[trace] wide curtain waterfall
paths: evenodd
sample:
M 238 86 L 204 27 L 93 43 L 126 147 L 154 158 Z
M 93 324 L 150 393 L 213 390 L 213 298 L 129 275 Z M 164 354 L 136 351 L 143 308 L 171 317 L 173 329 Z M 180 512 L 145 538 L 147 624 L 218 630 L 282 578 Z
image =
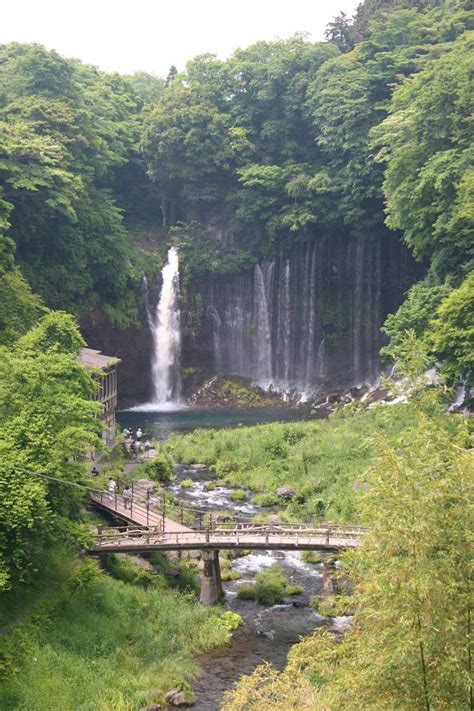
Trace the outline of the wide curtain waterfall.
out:
M 379 349 L 383 343 L 380 327 L 388 314 L 398 307 L 407 288 L 414 281 L 416 268 L 406 249 L 395 239 L 374 242 L 367 240 L 354 240 L 341 238 L 315 240 L 270 260 L 259 263 L 252 269 L 237 275 L 209 275 L 193 288 L 204 305 L 204 321 L 200 338 L 194 334 L 192 348 L 197 349 L 200 340 L 201 363 L 215 373 L 244 375 L 262 386 L 309 395 L 373 381 L 380 371 Z
M 168 261 L 162 271 L 162 287 L 155 314 L 151 313 L 147 302 L 147 312 L 149 324 L 153 335 L 153 351 L 151 361 L 153 392 L 152 398 L 149 405 L 158 409 L 179 406 L 181 402 L 181 376 L 180 372 L 181 344 L 181 332 L 179 298 L 179 262 L 177 250 L 173 247 L 168 252 Z

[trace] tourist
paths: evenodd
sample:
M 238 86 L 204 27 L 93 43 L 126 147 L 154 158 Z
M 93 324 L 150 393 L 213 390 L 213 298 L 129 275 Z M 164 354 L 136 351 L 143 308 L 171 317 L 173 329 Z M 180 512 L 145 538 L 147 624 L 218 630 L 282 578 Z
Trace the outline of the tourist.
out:
M 149 453 L 151 448 L 151 444 L 149 440 L 146 440 L 144 444 L 145 457 L 147 458 L 149 457 Z
M 133 437 L 133 431 L 131 427 L 129 427 L 128 430 L 128 439 L 130 439 L 130 441 Z
M 128 484 L 124 488 L 123 492 L 124 508 L 127 509 L 131 509 L 132 493 L 132 492 Z
M 99 475 L 99 471 L 96 467 L 95 464 L 91 470 L 91 475 L 93 476 L 97 476 Z
M 133 440 L 130 444 L 130 453 L 132 457 L 136 455 L 136 444 Z
M 111 500 L 112 501 L 115 494 L 116 488 L 116 483 L 114 479 L 110 477 L 107 488 L 109 493 L 109 500 Z
M 141 442 L 141 439 L 143 435 L 141 428 L 139 427 L 136 433 L 136 440 L 139 442 Z
M 126 440 L 128 440 L 130 436 L 129 428 L 127 428 L 125 427 L 122 432 L 122 434 Z

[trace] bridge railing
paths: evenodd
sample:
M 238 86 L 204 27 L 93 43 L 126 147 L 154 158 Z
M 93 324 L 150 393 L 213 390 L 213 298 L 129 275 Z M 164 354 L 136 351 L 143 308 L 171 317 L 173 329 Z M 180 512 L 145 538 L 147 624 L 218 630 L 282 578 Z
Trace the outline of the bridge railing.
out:
M 160 499 L 148 495 L 144 498 L 135 496 L 129 497 L 98 489 L 90 489 L 89 494 L 91 499 L 108 510 L 112 511 L 134 523 L 135 527 L 141 526 L 166 532 L 167 519 L 177 521 L 199 534 L 218 531 L 223 534 L 227 531 L 234 533 L 238 530 L 241 534 L 265 530 L 269 533 L 279 531 L 283 536 L 287 530 L 294 536 L 297 530 L 302 533 L 310 531 L 315 535 L 350 538 L 358 539 L 365 529 L 358 526 L 330 523 L 319 524 L 287 523 L 270 524 L 255 523 L 251 521 L 238 522 L 230 516 L 221 512 L 206 512 L 186 506 L 179 502 L 171 502 L 163 495 Z M 113 531 L 118 529 L 111 528 L 106 530 Z
M 197 531 L 207 527 L 212 527 L 226 523 L 234 526 L 237 521 L 237 517 L 234 513 L 214 511 L 206 511 L 188 506 L 182 502 L 171 500 L 164 492 L 159 496 L 151 495 L 149 491 L 141 494 L 134 494 L 130 499 L 116 493 L 110 495 L 108 491 L 90 488 L 89 493 L 90 498 L 101 506 L 118 514 L 125 516 L 124 508 L 127 502 L 129 518 L 133 518 L 132 513 L 138 513 L 140 518 L 146 517 L 146 525 L 155 525 L 160 519 L 163 523 L 167 517 Z
M 134 497 L 125 497 L 122 495 L 98 489 L 89 489 L 89 496 L 91 500 L 107 509 L 116 513 L 132 521 L 135 516 L 140 518 L 143 525 L 163 528 L 163 517 L 162 513 L 154 511 L 150 505 L 145 505 L 140 502 Z
M 293 539 L 295 545 L 316 539 L 322 545 L 337 545 L 349 542 L 356 543 L 366 530 L 360 527 L 334 525 L 324 525 L 314 526 L 306 524 L 239 524 L 235 526 L 225 525 L 212 528 L 208 527 L 198 530 L 190 529 L 183 531 L 171 531 L 163 530 L 162 526 L 141 527 L 99 528 L 96 538 L 96 548 L 113 546 L 115 547 L 135 545 L 139 547 L 154 545 L 172 545 L 178 547 L 195 546 L 201 544 L 219 544 L 232 542 L 238 545 L 246 541 L 259 542 L 263 544 L 272 544 L 287 539 Z

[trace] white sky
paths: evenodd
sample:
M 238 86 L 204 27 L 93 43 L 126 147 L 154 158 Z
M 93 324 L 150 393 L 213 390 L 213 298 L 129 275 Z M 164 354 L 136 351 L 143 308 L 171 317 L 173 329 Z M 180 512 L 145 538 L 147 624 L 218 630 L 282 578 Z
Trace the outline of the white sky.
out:
M 225 59 L 235 48 L 247 46 L 255 41 L 289 37 L 298 31 L 307 32 L 313 40 L 323 39 L 325 25 L 342 10 L 351 16 L 361 0 L 125 0 L 12 0 L 3 4 L 0 28 L 0 44 L 12 41 L 23 42 L 37 42 L 67 57 L 75 57 L 105 70 L 126 73 L 142 70 L 165 76 L 173 63 L 181 72 L 187 61 L 196 55 L 209 52 Z

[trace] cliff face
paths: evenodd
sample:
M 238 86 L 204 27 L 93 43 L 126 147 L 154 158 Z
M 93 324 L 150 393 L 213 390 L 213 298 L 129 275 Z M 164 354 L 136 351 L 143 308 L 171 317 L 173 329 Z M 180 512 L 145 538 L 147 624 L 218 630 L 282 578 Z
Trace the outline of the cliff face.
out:
M 204 377 L 233 374 L 247 378 L 263 387 L 314 395 L 359 385 L 375 378 L 380 369 L 379 350 L 384 341 L 380 329 L 387 315 L 398 308 L 408 287 L 421 275 L 421 269 L 395 237 L 376 242 L 340 238 L 314 240 L 238 274 L 217 275 L 210 273 L 195 280 L 186 286 L 186 296 L 181 306 L 182 341 L 183 345 L 181 365 L 187 375 L 188 391 L 198 386 Z M 152 393 L 150 361 L 153 343 L 144 307 L 141 317 L 141 329 L 118 330 L 110 325 L 100 312 L 91 312 L 81 320 L 82 331 L 89 346 L 123 359 L 119 369 L 119 394 L 122 406 L 147 401 Z M 152 311 L 157 297 L 155 292 L 150 298 Z
M 118 367 L 118 384 L 119 406 L 126 406 L 148 400 L 152 390 L 150 364 L 150 355 L 153 346 L 151 333 L 147 323 L 145 312 L 141 313 L 141 328 L 134 328 L 118 329 L 111 324 L 100 311 L 94 310 L 83 316 L 80 320 L 81 331 L 89 347 L 101 350 L 105 355 L 113 355 L 121 359 L 122 363 Z
M 230 275 L 209 275 L 192 285 L 188 298 L 199 318 L 188 319 L 184 335 L 183 363 L 204 369 L 213 374 L 235 374 L 247 377 L 262 386 L 310 395 L 361 384 L 374 379 L 380 369 L 378 352 L 384 340 L 379 330 L 387 315 L 398 308 L 407 289 L 419 275 L 420 270 L 404 247 L 394 238 L 376 242 L 339 238 L 314 240 L 270 261 L 264 261 L 245 273 Z

